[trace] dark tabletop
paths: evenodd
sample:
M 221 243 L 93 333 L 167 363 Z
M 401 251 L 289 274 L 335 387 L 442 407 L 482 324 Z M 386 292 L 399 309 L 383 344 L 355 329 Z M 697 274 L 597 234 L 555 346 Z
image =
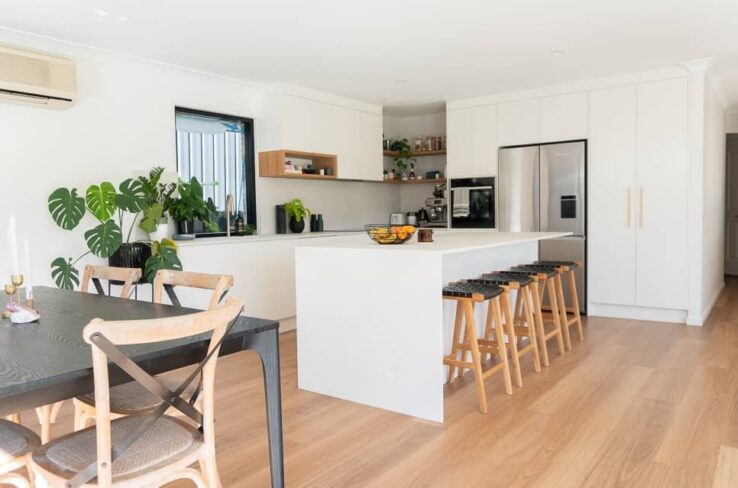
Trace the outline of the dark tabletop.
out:
M 82 330 L 94 317 L 109 320 L 145 319 L 181 315 L 200 311 L 191 309 L 45 287 L 34 287 L 35 305 L 41 315 L 40 321 L 27 324 L 11 324 L 9 320 L 0 319 L 0 416 L 13 411 L 56 401 L 92 391 L 92 371 L 90 346 L 82 339 Z M 124 352 L 152 374 L 196 363 L 205 355 L 209 334 L 196 337 L 147 345 L 125 346 Z M 279 322 L 241 316 L 221 348 L 221 355 L 235 352 L 247 348 L 245 338 L 257 333 L 278 328 Z M 111 386 L 128 380 L 125 374 L 110 368 Z M 0 299 L 0 305 L 4 308 L 5 296 Z

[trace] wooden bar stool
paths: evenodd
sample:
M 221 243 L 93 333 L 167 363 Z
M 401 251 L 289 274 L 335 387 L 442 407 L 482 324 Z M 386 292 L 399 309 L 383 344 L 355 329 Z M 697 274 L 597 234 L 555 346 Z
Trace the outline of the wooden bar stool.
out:
M 574 270 L 582 265 L 581 263 L 573 261 L 536 261 L 535 265 L 553 267 L 559 272 L 556 280 L 557 296 L 557 300 L 559 303 L 559 311 L 563 326 L 564 339 L 568 349 L 571 349 L 570 329 L 571 325 L 576 325 L 579 342 L 583 341 L 583 331 L 577 291 L 576 280 Z M 571 303 L 567 306 L 563 290 L 562 276 L 566 275 L 569 292 L 571 299 Z M 568 314 L 572 314 L 570 319 Z
M 521 274 L 508 274 L 504 272 L 493 272 L 468 281 L 470 282 L 502 287 L 504 291 L 500 298 L 505 324 L 505 333 L 508 338 L 508 346 L 511 351 L 514 378 L 517 386 L 522 388 L 522 377 L 520 365 L 520 358 L 526 354 L 531 354 L 535 371 L 539 373 L 541 369 L 535 321 L 533 317 L 533 306 L 529 287 L 533 280 L 529 277 Z M 525 315 L 524 320 L 516 321 L 512 311 L 510 296 L 511 289 L 516 291 L 516 301 L 522 301 Z M 492 314 L 488 312 L 485 333 L 485 340 L 493 340 L 492 331 Z M 519 349 L 517 341 L 519 337 L 527 337 L 530 343 L 526 346 Z
M 443 359 L 443 363 L 449 366 L 448 382 L 452 381 L 456 368 L 459 368 L 459 376 L 463 375 L 464 369 L 471 369 L 474 374 L 479 402 L 479 410 L 483 413 L 487 413 L 487 404 L 484 386 L 484 379 L 497 372 L 502 371 L 505 390 L 508 395 L 512 395 L 512 385 L 506 347 L 503 334 L 502 319 L 500 304 L 500 296 L 505 292 L 501 287 L 469 282 L 454 282 L 443 288 L 443 298 L 456 301 L 456 311 L 453 334 L 453 340 L 450 354 Z M 489 341 L 484 338 L 478 339 L 474 316 L 474 311 L 476 303 L 488 301 L 497 326 L 495 327 L 496 341 Z M 499 354 L 500 362 L 482 372 L 481 353 Z M 466 350 L 471 352 L 471 362 L 466 361 Z M 465 333 L 461 332 L 465 327 Z
M 548 267 L 538 267 L 534 265 L 520 265 L 512 268 L 509 273 L 522 272 L 533 279 L 531 290 L 533 297 L 534 313 L 539 329 L 538 337 L 540 350 L 544 366 L 550 366 L 547 344 L 548 339 L 555 337 L 560 355 L 566 354 L 561 323 L 556 298 L 555 278 L 557 271 Z M 542 304 L 547 293 L 552 305 L 552 313 L 548 314 L 543 312 Z M 519 308 L 516 312 L 516 316 L 520 316 Z M 547 329 L 547 325 L 552 326 Z

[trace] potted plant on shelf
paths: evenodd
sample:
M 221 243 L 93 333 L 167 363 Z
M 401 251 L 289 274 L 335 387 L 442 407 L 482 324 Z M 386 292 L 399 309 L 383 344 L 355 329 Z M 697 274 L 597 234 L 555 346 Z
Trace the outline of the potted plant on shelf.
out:
M 305 227 L 305 219 L 310 215 L 311 211 L 305 207 L 302 201 L 296 198 L 288 202 L 283 206 L 286 214 L 289 219 L 289 224 L 290 230 L 294 233 L 302 233 Z
M 180 180 L 177 186 L 178 198 L 168 198 L 167 203 L 169 214 L 177 224 L 177 230 L 179 234 L 192 234 L 194 231 L 194 223 L 195 219 L 199 220 L 211 231 L 216 232 L 220 230 L 219 226 L 212 220 L 218 213 L 212 198 L 204 199 L 202 186 L 196 178 L 192 177 L 189 182 Z
M 87 214 L 96 219 L 96 225 L 84 233 L 88 250 L 75 259 L 60 257 L 53 260 L 51 264 L 53 280 L 61 288 L 73 289 L 79 282 L 79 270 L 75 267 L 81 259 L 89 254 L 108 259 L 108 263 L 113 266 L 140 268 L 144 273 L 147 267 L 154 274 L 159 269 L 181 269 L 181 264 L 176 255 L 176 248 L 164 240 L 160 242 L 131 241 L 133 230 L 139 218 L 143 217 L 138 226 L 146 222 L 145 226 L 158 224 L 157 210 L 152 211 L 140 179 L 127 179 L 120 184 L 117 191 L 113 183 L 105 182 L 89 186 L 85 193 L 85 197 L 79 196 L 77 188 L 58 188 L 48 197 L 48 208 L 54 222 L 64 230 L 70 231 L 76 228 Z M 124 242 L 123 235 L 123 228 L 127 221 L 131 221 Z M 156 248 L 152 256 L 152 247 Z M 163 246 L 166 250 L 160 251 Z
M 414 170 L 415 166 L 415 159 L 411 158 L 412 152 L 412 148 L 407 139 L 393 141 L 391 146 L 392 150 L 398 152 L 394 159 L 396 165 L 399 173 L 402 180 L 408 180 L 408 174 Z

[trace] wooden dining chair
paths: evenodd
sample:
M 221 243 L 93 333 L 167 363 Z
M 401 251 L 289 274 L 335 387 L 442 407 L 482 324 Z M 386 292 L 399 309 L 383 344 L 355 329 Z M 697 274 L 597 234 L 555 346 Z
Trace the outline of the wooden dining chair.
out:
M 181 316 L 145 320 L 105 321 L 95 318 L 83 330 L 84 340 L 91 345 L 95 391 L 96 426 L 66 435 L 41 446 L 32 455 L 31 469 L 39 485 L 53 487 L 79 486 L 116 487 L 157 487 L 179 479 L 189 479 L 199 488 L 217 488 L 220 483 L 215 454 L 214 415 L 214 389 L 216 365 L 221 344 L 231 325 L 243 309 L 243 301 L 232 298 L 224 305 L 212 310 Z M 157 343 L 191 337 L 212 332 L 207 355 L 185 381 L 196 382 L 198 373 L 202 374 L 202 402 L 199 411 L 181 396 L 185 383 L 172 390 L 147 373 L 121 352 L 120 346 Z M 108 367 L 109 360 L 121 368 L 152 392 L 157 392 L 163 402 L 155 413 L 111 419 Z M 198 425 L 164 414 L 165 410 L 174 405 Z M 199 471 L 189 466 L 197 462 L 200 467 Z M 96 476 L 97 482 L 89 485 L 88 482 Z
M 30 461 L 31 453 L 41 445 L 41 440 L 34 432 L 17 423 L 4 419 L 0 419 L 0 485 L 11 485 L 17 488 L 30 488 L 31 485 L 28 479 L 15 471 L 28 466 Z
M 215 309 L 233 285 L 233 277 L 229 275 L 221 275 L 189 272 L 169 270 L 159 270 L 156 275 L 153 286 L 155 303 L 161 303 L 165 292 L 175 306 L 181 306 L 174 289 L 178 286 L 212 290 L 209 303 L 208 309 Z M 142 415 L 154 411 L 161 403 L 161 399 L 144 388 L 135 381 L 111 388 L 110 397 L 110 408 L 113 419 L 129 415 Z M 84 429 L 96 417 L 94 395 L 89 394 L 73 399 L 75 409 L 74 420 L 74 430 Z M 164 375 L 159 378 L 166 384 L 172 385 L 176 384 L 177 380 L 168 376 Z M 190 384 L 190 389 L 187 393 L 193 395 L 199 384 Z
M 92 282 L 98 294 L 105 295 L 105 293 L 100 280 L 113 281 L 123 283 L 120 297 L 125 299 L 129 298 L 133 285 L 141 279 L 142 273 L 140 268 L 127 268 L 107 266 L 91 265 L 86 265 L 83 274 L 83 278 L 81 284 L 81 291 L 88 294 L 89 283 Z

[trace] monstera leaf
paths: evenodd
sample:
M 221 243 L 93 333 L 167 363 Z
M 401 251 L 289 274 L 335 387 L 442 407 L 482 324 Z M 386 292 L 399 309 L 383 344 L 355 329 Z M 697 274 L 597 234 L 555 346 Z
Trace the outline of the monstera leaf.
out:
M 99 185 L 92 185 L 87 189 L 86 196 L 86 203 L 92 214 L 101 222 L 107 221 L 113 214 L 116 209 L 116 192 L 114 186 L 109 182 L 104 182 Z
M 148 282 L 153 282 L 157 272 L 162 269 L 182 270 L 182 266 L 177 254 L 176 246 L 173 241 L 164 238 L 162 241 L 153 243 L 152 256 L 145 262 L 144 273 L 145 277 Z
M 77 195 L 77 190 L 74 188 L 70 190 L 66 188 L 58 188 L 48 197 L 48 205 L 49 211 L 55 223 L 64 230 L 72 230 L 79 224 L 85 213 L 85 200 L 81 197 Z
M 120 227 L 112 220 L 108 220 L 85 233 L 85 239 L 90 250 L 95 255 L 102 258 L 108 258 L 119 248 L 122 242 L 122 233 Z
M 72 264 L 71 259 L 67 259 L 59 257 L 52 261 L 51 265 L 52 271 L 52 277 L 59 288 L 73 290 L 79 283 L 79 272 Z
M 140 223 L 139 227 L 146 232 L 149 233 L 155 232 L 157 226 L 161 220 L 163 209 L 162 205 L 158 203 L 154 203 L 144 211 L 144 217 Z
M 145 210 L 147 206 L 146 195 L 142 182 L 137 179 L 128 179 L 119 184 L 119 193 L 116 194 L 115 199 L 115 203 L 117 207 L 129 212 L 136 213 Z

